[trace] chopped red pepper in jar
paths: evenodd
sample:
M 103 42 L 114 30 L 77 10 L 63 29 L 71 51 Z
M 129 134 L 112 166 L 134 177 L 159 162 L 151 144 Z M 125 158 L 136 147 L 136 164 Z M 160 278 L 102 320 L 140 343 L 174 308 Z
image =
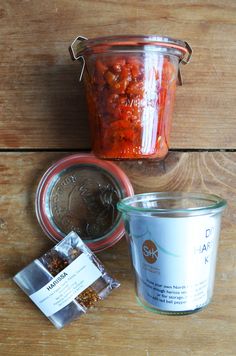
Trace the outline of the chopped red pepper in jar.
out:
M 162 158 L 167 154 L 171 119 L 175 95 L 178 61 L 176 57 L 154 53 L 143 53 L 135 55 L 131 53 L 119 55 L 107 54 L 98 56 L 94 55 L 89 58 L 85 75 L 85 80 L 94 153 L 100 158 L 109 159 L 130 159 L 153 158 Z

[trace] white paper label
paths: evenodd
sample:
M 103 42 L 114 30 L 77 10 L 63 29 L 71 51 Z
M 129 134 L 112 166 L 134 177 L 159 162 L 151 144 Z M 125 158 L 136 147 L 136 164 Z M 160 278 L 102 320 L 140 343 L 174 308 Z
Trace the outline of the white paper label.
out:
M 29 296 L 32 300 L 44 314 L 48 317 L 54 314 L 66 306 L 70 303 L 82 292 L 99 278 L 102 274 L 100 270 L 96 267 L 89 257 L 83 253 L 78 257 L 62 271 L 43 287 L 38 291 Z
M 168 311 L 187 311 L 202 307 L 208 302 L 212 295 L 214 282 L 214 278 L 217 248 L 220 226 L 220 217 L 216 215 L 214 216 L 199 216 L 183 218 L 156 218 L 144 216 L 140 217 L 134 216 L 130 218 L 130 240 L 132 260 L 134 268 L 136 272 L 138 296 L 155 308 Z

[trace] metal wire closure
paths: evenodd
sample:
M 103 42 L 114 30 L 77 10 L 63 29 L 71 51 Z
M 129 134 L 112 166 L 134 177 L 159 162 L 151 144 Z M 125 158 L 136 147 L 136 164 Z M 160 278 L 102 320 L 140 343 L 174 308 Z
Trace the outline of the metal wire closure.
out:
M 183 80 L 180 67 L 180 64 L 184 64 L 184 65 L 188 64 L 192 56 L 193 51 L 191 46 L 190 46 L 188 42 L 184 41 L 184 42 L 186 46 L 186 48 L 188 52 L 188 55 L 185 59 L 185 56 L 179 61 L 178 76 L 179 85 L 182 86 L 183 84 Z
M 83 36 L 79 36 L 74 39 L 74 40 L 71 44 L 69 48 L 69 50 L 71 57 L 73 61 L 78 60 L 81 62 L 82 66 L 81 71 L 79 77 L 79 81 L 81 82 L 83 76 L 85 65 L 85 61 L 84 57 L 80 55 L 78 57 L 75 51 L 74 46 L 79 44 L 79 43 L 83 41 L 88 40 L 89 39 Z

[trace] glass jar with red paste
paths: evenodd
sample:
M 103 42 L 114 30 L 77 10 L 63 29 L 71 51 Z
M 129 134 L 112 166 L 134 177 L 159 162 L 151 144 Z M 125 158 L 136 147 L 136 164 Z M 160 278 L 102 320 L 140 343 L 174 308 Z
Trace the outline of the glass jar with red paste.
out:
M 191 47 L 186 42 L 165 37 L 153 36 L 116 36 L 102 37 L 88 40 L 80 36 L 75 39 L 70 48 L 72 59 L 81 60 L 83 64 L 81 75 L 84 79 L 89 113 L 93 152 L 98 157 L 104 159 L 161 159 L 165 157 L 168 151 L 171 122 L 175 96 L 177 79 L 181 80 L 179 69 L 180 63 L 187 64 L 191 56 Z

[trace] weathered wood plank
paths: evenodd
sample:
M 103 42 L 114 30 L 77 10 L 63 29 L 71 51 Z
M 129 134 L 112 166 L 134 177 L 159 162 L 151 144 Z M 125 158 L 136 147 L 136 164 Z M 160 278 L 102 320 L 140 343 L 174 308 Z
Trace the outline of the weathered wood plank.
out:
M 106 266 L 121 282 L 122 286 L 88 315 L 73 323 L 61 331 L 56 331 L 12 281 L 12 276 L 34 258 L 38 257 L 52 245 L 45 237 L 37 223 L 34 211 L 34 195 L 38 179 L 52 162 L 62 157 L 65 153 L 1 153 L 0 158 L 0 247 L 1 251 L 0 262 L 1 287 L 0 294 L 0 355 L 7 355 L 51 355 L 120 355 L 128 353 L 132 355 L 213 355 L 218 354 L 235 355 L 236 301 L 235 270 L 236 243 L 235 236 L 236 227 L 235 223 L 236 205 L 235 199 L 236 183 L 236 154 L 219 152 L 209 153 L 171 153 L 164 163 L 152 162 L 139 162 L 121 163 L 122 168 L 128 173 L 136 192 L 173 190 L 186 191 L 200 191 L 216 193 L 226 198 L 229 205 L 224 215 L 217 267 L 215 294 L 212 302 L 209 307 L 200 313 L 190 316 L 172 317 L 157 315 L 144 310 L 136 304 L 133 284 L 126 243 L 124 239 L 115 246 L 99 255 Z
M 73 38 L 78 34 L 93 37 L 104 35 L 148 33 L 161 34 L 187 40 L 193 45 L 194 55 L 191 64 L 183 69 L 184 86 L 178 89 L 171 141 L 171 148 L 236 148 L 235 106 L 236 78 L 235 68 L 236 64 L 236 3 L 232 0 L 223 1 L 218 0 L 180 1 L 169 0 L 153 1 L 119 1 L 93 1 L 89 0 L 75 1 L 58 0 L 50 1 L 34 1 L 3 1 L 0 8 L 1 57 L 0 66 L 0 113 L 1 117 L 0 128 L 1 141 L 0 147 L 5 148 L 13 147 L 90 148 L 86 111 L 82 89 L 77 82 L 79 65 L 70 61 L 67 48 Z

